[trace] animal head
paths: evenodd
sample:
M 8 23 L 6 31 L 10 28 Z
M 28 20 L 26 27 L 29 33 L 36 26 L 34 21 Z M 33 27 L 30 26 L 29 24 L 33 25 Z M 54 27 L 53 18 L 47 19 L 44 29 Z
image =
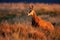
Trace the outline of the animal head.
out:
M 28 15 L 29 16 L 33 16 L 34 14 L 34 10 L 33 10 L 29 12 Z
M 28 16 L 32 16 L 34 14 L 33 5 L 30 5 L 29 8 Z

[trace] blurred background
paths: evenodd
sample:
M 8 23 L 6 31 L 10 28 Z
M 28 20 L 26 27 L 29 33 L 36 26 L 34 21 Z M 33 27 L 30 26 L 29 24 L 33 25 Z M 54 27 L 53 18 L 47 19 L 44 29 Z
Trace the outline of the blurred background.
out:
M 60 0 L 0 0 L 0 40 L 60 40 Z M 32 25 L 32 18 L 31 20 L 32 17 L 31 16 L 27 16 L 29 10 L 29 6 L 32 5 L 34 5 L 34 9 L 36 12 L 37 16 L 42 18 L 43 20 L 51 22 L 51 23 L 54 27 L 55 31 L 54 29 L 54 32 L 50 32 L 50 35 L 48 31 L 47 33 L 48 29 L 47 31 L 44 30 L 40 30 L 42 29 L 38 27 L 37 28 L 32 26 L 31 23 Z

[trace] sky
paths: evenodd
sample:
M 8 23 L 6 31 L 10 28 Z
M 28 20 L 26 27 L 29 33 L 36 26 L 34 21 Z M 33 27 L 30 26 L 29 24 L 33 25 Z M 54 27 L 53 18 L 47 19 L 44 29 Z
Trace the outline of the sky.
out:
M 37 3 L 35 2 L 44 3 L 56 3 L 60 4 L 60 0 L 0 0 L 0 3 L 4 3 L 5 2 L 9 3 L 14 2 L 12 3 L 17 2 L 21 2 L 32 3 L 30 2 Z

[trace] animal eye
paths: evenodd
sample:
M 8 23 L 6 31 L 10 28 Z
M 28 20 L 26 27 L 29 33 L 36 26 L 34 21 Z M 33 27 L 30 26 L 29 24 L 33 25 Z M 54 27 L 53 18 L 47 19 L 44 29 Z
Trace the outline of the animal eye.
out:
M 29 14 L 31 11 L 30 9 Z
M 30 13 L 32 10 L 30 7 L 28 11 Z

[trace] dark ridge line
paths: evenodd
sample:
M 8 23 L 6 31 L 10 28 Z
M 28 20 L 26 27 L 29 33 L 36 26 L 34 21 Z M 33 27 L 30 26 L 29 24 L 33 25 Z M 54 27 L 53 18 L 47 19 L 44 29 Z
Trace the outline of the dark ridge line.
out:
M 32 3 L 36 4 L 34 3 L 39 3 L 50 4 L 60 4 L 60 3 L 49 3 L 45 2 L 47 3 L 43 2 L 0 2 L 1 3 L 23 3 L 28 4 Z
M 34 3 L 38 2 L 39 3 L 56 3 L 60 4 L 60 0 L 0 0 L 1 3 L 5 2 L 9 3 L 13 3 L 11 2 L 15 3 L 20 2 L 31 3 L 31 2 Z

